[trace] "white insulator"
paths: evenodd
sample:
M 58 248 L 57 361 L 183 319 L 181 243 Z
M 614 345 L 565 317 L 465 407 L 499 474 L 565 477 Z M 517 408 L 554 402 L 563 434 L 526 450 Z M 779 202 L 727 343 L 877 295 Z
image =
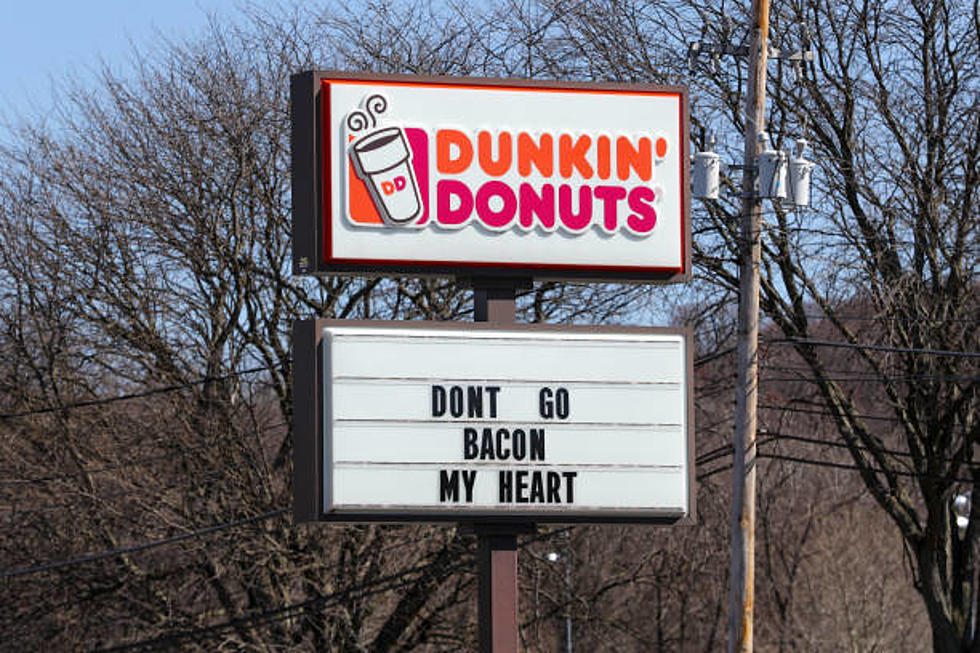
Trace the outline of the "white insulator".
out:
M 720 176 L 720 157 L 717 153 L 709 151 L 695 153 L 692 175 L 694 197 L 700 199 L 708 199 L 713 200 L 719 198 Z
M 791 202 L 796 206 L 803 207 L 809 206 L 810 196 L 810 185 L 814 163 L 805 159 L 802 154 L 806 146 L 806 141 L 801 139 L 797 141 L 795 155 L 789 160 L 789 193 Z
M 758 175 L 757 180 L 759 197 L 773 199 L 785 199 L 787 195 L 787 164 L 788 158 L 785 152 L 773 149 L 769 142 L 768 134 L 762 132 L 758 138 L 763 144 L 764 150 L 758 155 L 757 160 Z

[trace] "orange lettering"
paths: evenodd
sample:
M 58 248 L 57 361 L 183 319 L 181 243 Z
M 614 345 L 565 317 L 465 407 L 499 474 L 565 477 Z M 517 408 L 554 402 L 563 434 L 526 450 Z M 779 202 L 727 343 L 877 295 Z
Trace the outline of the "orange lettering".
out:
M 611 173 L 610 156 L 610 139 L 606 136 L 599 136 L 597 139 L 597 172 L 599 177 L 604 180 L 609 179 Z
M 471 141 L 463 132 L 453 129 L 439 129 L 436 134 L 436 148 L 437 170 L 444 174 L 459 174 L 466 170 L 472 162 L 473 156 L 473 147 Z M 454 157 L 454 147 L 457 153 Z
M 566 134 L 562 134 L 559 139 L 559 168 L 561 176 L 567 178 L 572 176 L 573 168 L 577 169 L 583 178 L 590 179 L 593 174 L 593 170 L 585 157 L 591 144 L 591 138 L 586 135 L 579 136 L 573 144 L 572 137 Z
M 504 131 L 498 134 L 498 156 L 496 162 L 492 157 L 492 135 L 485 130 L 478 133 L 478 143 L 479 163 L 484 172 L 491 176 L 502 176 L 509 170 L 512 160 L 512 142 L 510 134 Z
M 639 147 L 635 149 L 631 141 L 625 137 L 619 137 L 616 141 L 617 175 L 620 180 L 628 180 L 631 167 L 643 181 L 650 181 L 652 172 L 651 143 L 649 138 L 643 137 L 639 138 Z
M 518 172 L 523 177 L 530 176 L 532 162 L 543 177 L 551 177 L 553 173 L 553 137 L 549 134 L 542 134 L 538 143 L 534 142 L 533 138 L 524 131 L 518 134 L 517 146 Z

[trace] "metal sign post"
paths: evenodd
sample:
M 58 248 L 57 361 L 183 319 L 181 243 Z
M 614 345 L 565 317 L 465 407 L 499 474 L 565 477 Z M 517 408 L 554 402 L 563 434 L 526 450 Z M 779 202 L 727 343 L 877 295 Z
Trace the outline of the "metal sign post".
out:
M 519 637 L 517 616 L 519 591 L 517 572 L 518 567 L 517 536 L 521 534 L 532 534 L 537 530 L 534 523 L 506 523 L 502 524 L 484 524 L 468 527 L 478 538 L 478 637 L 480 653 L 497 653 L 514 652 L 518 650 Z M 473 281 L 474 299 L 474 322 L 515 323 L 516 293 L 521 281 L 510 279 L 482 279 Z

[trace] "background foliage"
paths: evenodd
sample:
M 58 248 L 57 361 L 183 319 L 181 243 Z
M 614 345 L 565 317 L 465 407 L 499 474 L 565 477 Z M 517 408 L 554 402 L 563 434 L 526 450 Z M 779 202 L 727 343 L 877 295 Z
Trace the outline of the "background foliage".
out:
M 361 71 L 691 84 L 695 149 L 713 129 L 724 157 L 737 158 L 745 62 L 699 60 L 688 69 L 687 41 L 741 42 L 748 7 L 629 1 L 501 2 L 487 9 L 394 2 L 246 10 L 237 24 L 215 24 L 198 40 L 163 44 L 122 75 L 106 70 L 97 85 L 65 92 L 48 122 L 29 122 L 0 155 L 0 614 L 5 648 L 29 649 L 456 650 L 475 646 L 474 541 L 448 526 L 292 526 L 291 503 L 291 320 L 312 315 L 393 319 L 470 320 L 471 297 L 449 280 L 296 278 L 289 273 L 288 75 L 312 67 Z M 773 64 L 769 78 L 771 130 L 782 145 L 788 136 L 805 135 L 819 164 L 812 210 L 768 212 L 764 232 L 762 373 L 756 639 L 760 650 L 970 650 L 975 609 L 978 501 L 965 534 L 958 533 L 949 505 L 977 479 L 977 191 L 980 118 L 976 109 L 979 11 L 962 0 L 879 4 L 798 0 L 773 5 L 772 38 L 780 48 L 812 47 L 815 59 L 799 69 Z M 604 527 L 546 528 L 521 543 L 521 639 L 529 651 L 559 649 L 567 617 L 583 650 L 717 650 L 724 644 L 727 592 L 733 309 L 737 284 L 737 200 L 734 195 L 694 210 L 696 281 L 685 289 L 540 283 L 519 299 L 521 320 L 556 322 L 684 322 L 697 328 L 698 525 L 692 528 Z

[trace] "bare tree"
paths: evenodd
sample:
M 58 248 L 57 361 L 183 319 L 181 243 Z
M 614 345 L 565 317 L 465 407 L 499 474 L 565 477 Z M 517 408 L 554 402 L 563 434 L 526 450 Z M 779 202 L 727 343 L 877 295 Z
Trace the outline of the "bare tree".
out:
M 71 649 L 139 643 L 151 647 L 264 649 L 286 645 L 324 650 L 459 648 L 472 638 L 471 541 L 450 530 L 416 526 L 292 527 L 285 512 L 291 497 L 291 320 L 305 316 L 460 319 L 473 313 L 469 292 L 448 280 L 328 278 L 300 280 L 289 275 L 288 76 L 295 71 L 320 65 L 403 72 L 493 74 L 472 43 L 484 38 L 480 14 L 441 13 L 423 6 L 377 4 L 357 14 L 254 10 L 240 26 L 214 23 L 201 40 L 162 44 L 152 55 L 135 55 L 128 75 L 105 70 L 94 88 L 67 88 L 50 123 L 26 123 L 18 138 L 0 153 L 0 276 L 0 302 L 2 483 L 4 584 L 1 617 L 10 643 Z M 598 304 L 590 287 L 544 284 L 522 297 L 521 312 L 531 320 L 581 320 L 628 314 L 640 291 Z
M 355 278 L 295 279 L 289 273 L 287 79 L 295 71 L 315 67 L 413 73 L 693 83 L 695 125 L 738 131 L 742 70 L 729 61 L 686 78 L 686 42 L 693 38 L 738 40 L 742 17 L 689 3 L 560 1 L 502 3 L 484 10 L 385 1 L 309 13 L 305 8 L 250 11 L 239 26 L 214 24 L 202 40 L 163 44 L 123 76 L 106 71 L 93 89 L 68 89 L 49 124 L 31 123 L 0 155 L 0 499 L 3 503 L 1 620 L 10 645 L 91 648 L 133 644 L 151 648 L 460 649 L 474 641 L 472 543 L 451 529 L 420 526 L 292 526 L 284 514 L 290 495 L 290 320 L 309 315 L 403 319 L 466 319 L 473 309 L 469 294 L 450 280 Z M 772 343 L 762 384 L 770 446 L 760 498 L 764 611 L 773 617 L 759 634 L 783 648 L 891 647 L 909 632 L 880 625 L 897 617 L 918 624 L 919 612 L 872 602 L 868 588 L 900 598 L 901 556 L 906 553 L 931 624 L 935 650 L 969 650 L 979 507 L 961 539 L 949 510 L 954 493 L 973 490 L 977 420 L 977 155 L 977 8 L 948 1 L 886 7 L 807 0 L 777 8 L 772 23 L 777 44 L 805 22 L 816 57 L 797 73 L 788 65 L 771 70 L 773 133 L 806 133 L 821 167 L 812 211 L 796 214 L 777 206 L 767 218 L 762 294 Z M 575 529 L 569 539 L 570 578 L 542 556 L 554 545 L 550 530 L 526 545 L 523 637 L 528 648 L 553 649 L 568 614 L 583 645 L 710 651 L 720 644 L 727 551 L 724 482 L 729 412 L 727 370 L 738 247 L 734 200 L 695 211 L 696 291 L 670 293 L 632 286 L 539 283 L 519 299 L 520 318 L 529 321 L 661 320 L 668 313 L 698 326 L 698 345 L 713 364 L 699 369 L 698 406 L 701 526 L 689 530 Z M 785 419 L 822 443 L 838 433 L 849 457 L 827 459 L 860 470 L 800 474 L 798 462 L 826 449 L 792 440 Z M 855 524 L 868 518 L 865 490 L 896 526 L 902 550 L 888 536 L 869 541 Z M 819 642 L 806 634 L 844 619 L 848 627 Z
M 833 419 L 870 493 L 900 531 L 915 570 L 914 582 L 931 620 L 934 651 L 976 650 L 970 615 L 975 612 L 977 532 L 975 512 L 965 537 L 958 538 L 950 506 L 956 492 L 972 492 L 976 471 L 973 448 L 979 434 L 977 418 L 977 181 L 980 117 L 976 109 L 978 70 L 977 8 L 951 1 L 873 6 L 860 3 L 805 2 L 785 6 L 773 17 L 773 35 L 784 50 L 812 47 L 815 59 L 794 72 L 788 64 L 771 71 L 772 133 L 808 136 L 820 165 L 820 188 L 811 211 L 794 213 L 775 206 L 764 230 L 763 309 L 800 357 L 813 391 Z M 736 281 L 726 260 L 738 255 L 737 240 L 729 228 L 732 211 L 724 205 L 706 212 L 721 237 L 699 239 L 698 252 L 714 278 L 732 288 Z M 708 90 L 735 117 L 731 76 L 713 75 Z M 896 421 L 887 426 L 862 418 L 871 408 L 888 410 Z M 820 341 L 839 342 L 848 356 Z
M 964 538 L 957 537 L 950 503 L 957 492 L 971 493 L 976 479 L 973 446 L 978 437 L 977 364 L 978 156 L 980 152 L 980 114 L 977 110 L 980 17 L 976 3 L 946 1 L 878 4 L 805 0 L 774 6 L 770 39 L 785 53 L 812 48 L 814 59 L 799 66 L 777 61 L 770 70 L 770 129 L 780 146 L 791 134 L 808 138 L 819 167 L 812 210 L 796 212 L 776 204 L 766 218 L 763 236 L 762 310 L 798 354 L 811 392 L 833 420 L 869 492 L 898 528 L 915 570 L 914 583 L 928 612 L 936 651 L 974 650 L 977 530 L 975 511 Z M 739 59 L 700 60 L 692 74 L 685 71 L 688 40 L 737 46 L 745 39 L 748 7 L 692 3 L 598 2 L 548 4 L 562 17 L 564 55 L 548 54 L 562 72 L 615 79 L 690 80 L 696 125 L 722 134 L 721 152 L 734 160 L 741 143 L 727 142 L 723 135 L 741 133 L 741 107 L 746 71 Z M 736 198 L 730 197 L 695 214 L 695 255 L 704 281 L 734 293 L 737 288 L 738 235 Z M 861 418 L 869 406 L 889 410 L 896 420 L 890 428 Z M 843 357 L 820 339 L 837 342 L 851 354 Z M 726 179 L 723 184 L 734 191 L 738 180 Z

